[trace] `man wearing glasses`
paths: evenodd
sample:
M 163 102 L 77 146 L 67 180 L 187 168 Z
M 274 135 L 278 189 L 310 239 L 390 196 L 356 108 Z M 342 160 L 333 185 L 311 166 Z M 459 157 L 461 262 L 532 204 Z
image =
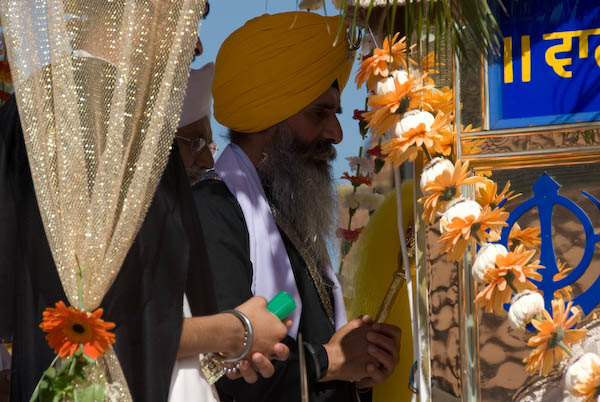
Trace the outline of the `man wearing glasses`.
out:
M 195 184 L 206 170 L 214 167 L 214 156 L 218 149 L 212 138 L 212 132 L 210 124 L 211 108 L 212 99 L 211 94 L 211 89 L 214 73 L 214 63 L 209 63 L 197 70 L 191 70 L 179 125 L 175 137 L 190 183 Z

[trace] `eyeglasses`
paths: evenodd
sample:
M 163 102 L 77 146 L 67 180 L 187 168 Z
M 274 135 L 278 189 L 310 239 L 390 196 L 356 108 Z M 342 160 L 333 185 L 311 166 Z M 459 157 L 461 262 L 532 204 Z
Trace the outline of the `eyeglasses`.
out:
M 192 152 L 197 153 L 201 152 L 207 146 L 210 152 L 214 157 L 218 151 L 218 145 L 213 142 L 207 144 L 206 140 L 200 137 L 192 139 L 180 136 L 175 136 L 176 139 L 181 140 L 189 144 Z

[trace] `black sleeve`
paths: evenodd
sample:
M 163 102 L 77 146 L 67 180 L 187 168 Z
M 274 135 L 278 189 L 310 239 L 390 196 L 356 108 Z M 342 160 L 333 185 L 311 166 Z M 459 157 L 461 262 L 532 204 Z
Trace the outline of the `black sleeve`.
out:
M 13 95 L 0 110 L 0 339 L 4 338 L 8 339 L 12 337 L 14 329 L 14 308 L 15 270 L 18 264 L 17 251 L 17 234 L 18 226 L 16 210 L 16 197 L 14 184 L 18 173 L 19 156 L 25 151 L 19 148 L 24 147 L 15 99 Z
M 250 252 L 248 233 L 242 211 L 234 197 L 222 181 L 214 180 L 205 180 L 198 183 L 193 189 L 194 200 L 200 221 L 208 255 L 209 264 L 212 271 L 218 310 L 232 309 L 252 297 L 251 287 L 253 271 L 252 264 L 249 258 Z

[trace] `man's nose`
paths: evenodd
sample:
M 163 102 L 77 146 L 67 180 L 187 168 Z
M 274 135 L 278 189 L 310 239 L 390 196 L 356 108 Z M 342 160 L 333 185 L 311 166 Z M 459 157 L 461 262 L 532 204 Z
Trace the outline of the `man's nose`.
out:
M 330 119 L 328 124 L 323 130 L 322 134 L 322 138 L 334 144 L 337 144 L 341 142 L 343 138 L 343 134 L 341 126 L 337 116 Z
M 207 169 L 212 169 L 214 166 L 214 159 L 210 150 L 206 145 L 201 151 L 194 154 L 194 160 L 196 165 L 202 168 Z

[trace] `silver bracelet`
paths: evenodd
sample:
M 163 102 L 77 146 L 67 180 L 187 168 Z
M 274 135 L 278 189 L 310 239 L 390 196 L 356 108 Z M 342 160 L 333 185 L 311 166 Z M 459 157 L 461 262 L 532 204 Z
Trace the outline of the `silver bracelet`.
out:
M 236 310 L 225 310 L 220 313 L 227 313 L 232 314 L 240 320 L 244 326 L 244 339 L 242 345 L 242 350 L 237 356 L 231 357 L 225 357 L 221 352 L 217 353 L 213 356 L 215 359 L 225 363 L 236 363 L 240 361 L 245 358 L 250 351 L 253 343 L 254 334 L 252 325 L 250 321 L 247 316 L 240 312 Z

